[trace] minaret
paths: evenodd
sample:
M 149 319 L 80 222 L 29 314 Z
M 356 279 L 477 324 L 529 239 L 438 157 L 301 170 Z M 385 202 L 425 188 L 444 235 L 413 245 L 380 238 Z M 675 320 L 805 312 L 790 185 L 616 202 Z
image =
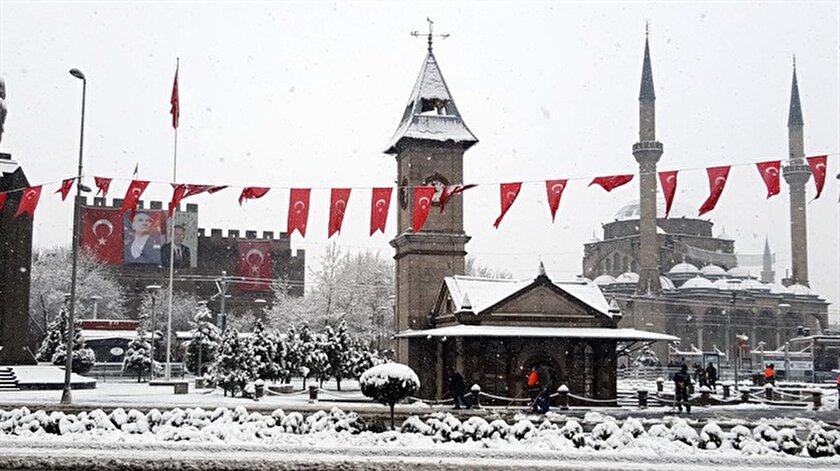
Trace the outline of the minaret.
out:
M 765 240 L 765 244 L 763 256 L 763 265 L 761 273 L 761 283 L 773 283 L 775 280 L 775 273 L 773 269 L 773 258 L 770 250 L 768 238 L 766 236 Z
M 639 165 L 640 213 L 639 279 L 636 290 L 637 294 L 657 293 L 661 291 L 659 268 L 659 246 L 657 236 L 657 216 L 656 212 L 657 192 L 657 163 L 663 152 L 663 145 L 655 139 L 655 97 L 647 31 L 646 30 L 644 57 L 639 100 L 639 142 L 633 145 L 633 154 Z
M 804 159 L 804 124 L 802 115 L 796 71 L 796 65 L 794 56 L 793 67 L 793 72 L 788 124 L 789 160 L 783 168 L 783 175 L 789 187 L 792 273 L 790 283 L 796 283 L 808 286 L 807 216 L 806 211 L 806 196 L 805 187 L 811 175 L 810 169 Z
M 447 201 L 444 212 L 440 213 L 437 201 L 443 187 L 463 183 L 463 154 L 478 141 L 463 121 L 442 75 L 432 50 L 432 36 L 430 31 L 428 51 L 399 125 L 385 152 L 396 156 L 398 175 L 397 235 L 390 243 L 396 250 L 396 332 L 433 328 L 429 315 L 445 276 L 464 274 L 466 252 L 465 247 L 470 238 L 464 233 L 462 198 L 456 195 Z M 408 365 L 421 376 L 421 397 L 430 397 L 435 394 L 435 365 L 438 345 L 435 341 L 417 337 L 409 339 L 398 339 L 396 351 L 397 361 Z M 414 232 L 412 228 L 413 212 L 413 189 L 418 186 L 436 186 L 439 190 L 433 199 L 433 207 L 421 231 Z

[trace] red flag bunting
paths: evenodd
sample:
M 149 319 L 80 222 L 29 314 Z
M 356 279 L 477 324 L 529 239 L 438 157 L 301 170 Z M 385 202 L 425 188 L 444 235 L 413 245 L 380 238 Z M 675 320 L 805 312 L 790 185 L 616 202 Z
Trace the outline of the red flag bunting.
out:
M 668 218 L 671 209 L 677 186 L 677 179 L 678 171 L 664 171 L 658 173 L 659 178 L 666 204 L 665 213 L 665 218 Z
M 699 216 L 700 216 L 714 209 L 721 195 L 727 180 L 730 169 L 730 166 L 724 166 L 720 167 L 711 167 L 706 169 L 708 175 L 710 190 L 710 194 L 699 210 Z
M 605 191 L 610 192 L 614 189 L 630 182 L 633 178 L 633 174 L 628 174 L 626 175 L 604 176 L 594 178 L 588 186 L 591 186 L 596 184 L 601 186 Z
M 0 193 L 0 214 L 2 214 L 5 204 L 7 197 L 7 193 Z
M 106 209 L 83 207 L 81 218 L 81 247 L 93 254 L 96 259 L 102 263 L 111 264 L 122 264 L 124 248 L 123 241 L 123 227 L 121 213 L 115 209 Z
M 237 284 L 238 289 L 242 291 L 271 291 L 272 270 L 271 247 L 271 242 L 266 240 L 259 241 L 239 240 L 237 246 L 239 257 L 239 261 L 237 271 L 238 276 L 252 279 L 256 278 L 261 280 L 253 280 L 249 282 L 241 282 Z
M 767 198 L 769 198 L 780 193 L 780 180 L 781 160 L 776 160 L 774 161 L 770 161 L 755 163 L 767 189 Z
M 435 186 L 419 186 L 413 188 L 414 197 L 413 200 L 413 214 L 412 229 L 415 233 L 421 230 L 425 223 L 430 211 L 432 199 L 436 190 Z
M 522 182 L 518 182 L 516 183 L 504 183 L 500 184 L 501 213 L 494 223 L 494 227 L 498 228 L 503 218 L 517 197 L 521 189 Z
M 476 184 L 465 184 L 463 185 L 449 185 L 444 187 L 439 199 L 440 213 L 444 213 L 446 202 L 454 195 L 460 193 L 477 186 Z
M 175 210 L 185 196 L 187 191 L 187 184 L 172 184 L 173 188 L 173 194 L 170 202 L 168 210 L 169 217 L 172 217 Z
M 98 189 L 97 194 L 101 193 L 103 197 L 107 197 L 107 195 L 112 179 L 103 177 L 94 177 L 94 182 Z
M 27 187 L 23 193 L 17 210 L 15 216 L 17 217 L 23 214 L 27 214 L 34 217 L 34 213 L 39 201 L 42 185 Z
M 142 195 L 149 183 L 148 181 L 133 180 L 127 190 L 121 209 L 121 213 L 130 212 L 130 217 L 134 218 L 135 210 Z
M 190 184 L 186 184 L 186 188 L 184 198 L 185 198 L 206 192 L 215 187 L 208 185 Z
M 545 181 L 548 200 L 552 218 L 552 222 L 554 222 L 557 210 L 558 210 L 561 198 L 568 181 L 567 179 L 562 179 L 558 180 L 547 180 Z
M 76 179 L 74 178 L 65 179 L 63 180 L 60 188 L 54 193 L 59 194 L 60 192 L 62 201 L 65 201 Z
M 373 235 L 378 229 L 384 234 L 386 225 L 391 198 L 393 188 L 387 187 L 385 188 L 373 188 L 372 193 L 371 206 L 370 235 Z
M 266 187 L 247 187 L 243 189 L 239 198 L 239 204 L 242 205 L 244 200 L 253 199 L 258 199 L 267 194 L 270 188 Z
M 817 193 L 814 199 L 818 199 L 820 196 L 824 186 L 827 170 L 827 156 L 820 156 L 808 157 L 807 160 L 809 166 L 814 177 L 815 184 Z
M 301 236 L 305 237 L 307 225 L 311 189 L 298 189 L 292 188 L 290 194 L 290 199 L 287 226 L 287 232 L 289 236 L 297 229 Z
M 329 220 L 328 227 L 328 239 L 337 232 L 340 232 L 348 201 L 352 190 L 348 188 L 333 188 L 331 191 Z
M 179 102 L 178 81 L 178 76 L 179 66 L 176 66 L 176 72 L 175 76 L 170 100 L 171 108 L 170 112 L 172 116 L 172 128 L 177 129 L 179 124 L 180 110 Z
M 213 186 L 207 189 L 207 193 L 212 194 L 213 194 L 225 189 L 229 186 L 225 185 L 221 185 L 223 186 Z

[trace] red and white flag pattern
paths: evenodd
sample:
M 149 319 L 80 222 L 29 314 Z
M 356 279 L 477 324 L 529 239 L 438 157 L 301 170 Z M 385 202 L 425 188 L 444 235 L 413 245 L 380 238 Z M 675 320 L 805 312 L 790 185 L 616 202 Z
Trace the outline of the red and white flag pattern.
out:
M 498 228 L 502 220 L 518 196 L 521 189 L 522 182 L 518 182 L 514 183 L 504 183 L 500 184 L 500 192 L 501 212 L 494 223 L 494 227 Z
M 773 161 L 769 161 L 756 163 L 757 168 L 764 182 L 767 189 L 767 198 L 769 198 L 780 193 L 780 182 L 781 160 L 775 160 Z
M 0 193 L 0 214 L 2 214 L 4 209 L 5 204 L 7 199 L 7 193 Z
M 75 182 L 76 178 L 63 179 L 61 187 L 54 193 L 59 194 L 60 192 L 62 201 L 65 201 L 71 190 L 74 182 Z
M 413 208 L 412 229 L 415 233 L 420 232 L 425 223 L 431 209 L 432 199 L 435 193 L 436 189 L 434 186 L 420 186 L 412 188 L 414 196 L 413 201 Z
M 818 199 L 820 196 L 823 190 L 825 182 L 827 170 L 827 155 L 819 156 L 808 157 L 807 161 L 813 175 L 817 193 L 814 199 Z
M 467 190 L 473 188 L 477 186 L 476 184 L 463 184 L 461 185 L 448 185 L 444 187 L 439 198 L 440 213 L 443 213 L 445 210 L 445 206 L 449 199 L 455 194 L 462 193 Z
M 308 219 L 310 197 L 311 189 L 307 188 L 305 189 L 291 189 L 289 208 L 287 223 L 287 232 L 290 237 L 296 229 L 301 236 L 305 237 Z
M 176 68 L 176 72 L 174 80 L 173 85 L 170 101 L 171 107 L 170 112 L 172 116 L 172 128 L 177 129 L 179 125 L 180 109 L 179 95 L 178 84 L 178 80 L 179 64 Z
M 562 194 L 567 185 L 568 181 L 567 179 L 562 179 L 558 180 L 546 180 L 545 184 L 546 188 L 548 201 L 552 219 L 553 223 L 561 200 Z
M 262 197 L 269 192 L 270 188 L 266 187 L 247 187 L 242 190 L 238 201 L 241 206 L 245 200 L 254 199 L 258 199 Z
M 371 205 L 370 230 L 370 235 L 372 235 L 378 230 L 384 234 L 392 195 L 392 188 L 388 187 L 381 188 L 373 188 L 372 192 Z
M 271 286 L 273 275 L 272 268 L 271 245 L 271 241 L 267 240 L 239 240 L 237 243 L 238 257 L 237 276 L 249 279 L 241 282 L 236 285 L 240 291 L 261 291 L 266 292 L 271 291 Z
M 726 184 L 731 166 L 722 166 L 720 167 L 711 167 L 706 169 L 708 177 L 710 189 L 710 194 L 699 210 L 699 217 L 714 209 L 719 199 Z
M 126 192 L 125 198 L 124 198 L 121 210 L 121 214 L 125 214 L 126 212 L 130 212 L 130 217 L 133 218 L 138 204 L 141 197 L 150 182 L 148 181 L 133 180 L 130 184 Z
M 603 176 L 594 178 L 588 186 L 598 185 L 608 192 L 610 192 L 614 189 L 629 183 L 633 178 L 633 174 L 627 174 L 625 175 Z
M 665 218 L 668 218 L 670 213 L 677 186 L 677 179 L 678 171 L 663 171 L 658 174 L 666 204 L 665 213 Z
M 37 207 L 40 197 L 42 188 L 41 184 L 36 186 L 27 187 L 23 192 L 15 217 L 18 217 L 23 214 L 27 214 L 34 217 L 34 213 Z
M 82 248 L 90 253 L 101 263 L 112 264 L 121 264 L 123 260 L 123 223 L 120 211 L 116 209 L 83 207 L 81 216 L 82 220 L 80 239 Z
M 102 197 L 106 197 L 109 190 L 110 185 L 112 181 L 112 178 L 98 177 L 94 177 L 94 181 L 97 188 L 98 188 L 97 195 L 101 193 Z
M 330 209 L 328 225 L 328 239 L 334 234 L 341 231 L 342 224 L 351 192 L 351 189 L 347 188 L 334 188 L 331 190 L 330 205 Z

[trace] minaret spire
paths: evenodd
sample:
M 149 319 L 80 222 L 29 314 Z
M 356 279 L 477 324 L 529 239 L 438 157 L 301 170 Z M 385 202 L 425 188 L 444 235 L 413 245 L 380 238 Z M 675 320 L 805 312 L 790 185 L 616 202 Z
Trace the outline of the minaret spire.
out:
M 801 107 L 796 70 L 796 59 L 794 54 L 793 59 L 793 71 L 788 122 L 788 127 L 800 126 L 804 126 Z
M 765 243 L 763 255 L 763 264 L 761 274 L 761 282 L 766 283 L 773 283 L 775 280 L 775 273 L 773 269 L 773 259 L 772 254 L 770 250 L 768 237 L 766 235 L 765 239 Z
M 788 136 L 789 160 L 783 168 L 783 176 L 789 187 L 792 274 L 791 278 L 782 282 L 808 285 L 807 213 L 806 208 L 806 184 L 810 178 L 811 172 L 805 160 L 804 145 L 804 121 L 802 117 L 802 113 L 796 69 L 796 62 L 794 55 L 788 124 Z

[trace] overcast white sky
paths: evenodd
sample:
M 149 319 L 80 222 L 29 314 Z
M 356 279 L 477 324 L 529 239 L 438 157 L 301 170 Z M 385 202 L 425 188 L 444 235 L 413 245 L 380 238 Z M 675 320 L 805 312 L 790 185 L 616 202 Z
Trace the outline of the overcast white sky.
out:
M 23 164 L 31 183 L 56 182 L 76 172 L 81 84 L 67 73 L 74 66 L 88 76 L 85 173 L 129 179 L 137 161 L 143 179 L 170 181 L 173 137 L 168 110 L 176 57 L 181 57 L 181 124 L 179 140 L 179 181 L 281 187 L 382 186 L 392 184 L 397 172 L 393 157 L 381 153 L 399 121 L 425 53 L 425 40 L 409 36 L 411 30 L 425 31 L 427 15 L 451 38 L 436 43 L 435 53 L 462 115 L 480 141 L 465 157 L 465 180 L 483 183 L 572 177 L 555 224 L 551 225 L 542 184 L 527 184 L 498 231 L 491 226 L 499 211 L 497 186 L 485 185 L 466 193 L 465 227 L 472 237 L 467 249 L 485 264 L 523 277 L 535 275 L 540 257 L 557 277 L 581 273 L 582 244 L 624 204 L 639 197 L 636 181 L 609 194 L 586 186 L 592 175 L 637 172 L 630 146 L 638 139 L 638 99 L 645 20 L 651 20 L 651 49 L 657 100 L 657 138 L 666 146 L 659 169 L 697 169 L 681 173 L 676 203 L 694 215 L 708 192 L 704 167 L 729 163 L 746 165 L 735 167 L 717 209 L 706 216 L 735 239 L 738 253 L 760 253 L 766 234 L 777 257 L 777 278 L 790 266 L 787 191 L 768 201 L 753 162 L 786 156 L 792 54 L 796 53 L 808 155 L 832 153 L 824 196 L 808 206 L 811 287 L 836 304 L 840 299 L 840 209 L 837 184 L 840 118 L 839 2 L 642 4 L 638 3 L 422 3 L 390 2 L 322 3 L 0 2 L 0 75 L 6 78 L 9 110 L 2 147 Z M 200 204 L 200 227 L 285 231 L 288 192 L 275 190 L 241 210 L 236 203 L 239 189 L 193 199 Z M 387 235 L 368 237 L 369 191 L 355 189 L 338 243 L 349 250 L 372 248 L 389 255 L 396 224 L 390 218 Z M 70 243 L 71 204 L 60 202 L 53 185 L 45 189 L 35 222 L 38 247 Z M 308 238 L 294 237 L 294 246 L 308 250 L 308 265 L 315 264 L 326 243 L 328 190 L 314 190 Z M 171 193 L 167 185 L 153 185 L 146 195 L 166 201 Z M 121 197 L 128 182 L 115 180 L 111 194 Z

